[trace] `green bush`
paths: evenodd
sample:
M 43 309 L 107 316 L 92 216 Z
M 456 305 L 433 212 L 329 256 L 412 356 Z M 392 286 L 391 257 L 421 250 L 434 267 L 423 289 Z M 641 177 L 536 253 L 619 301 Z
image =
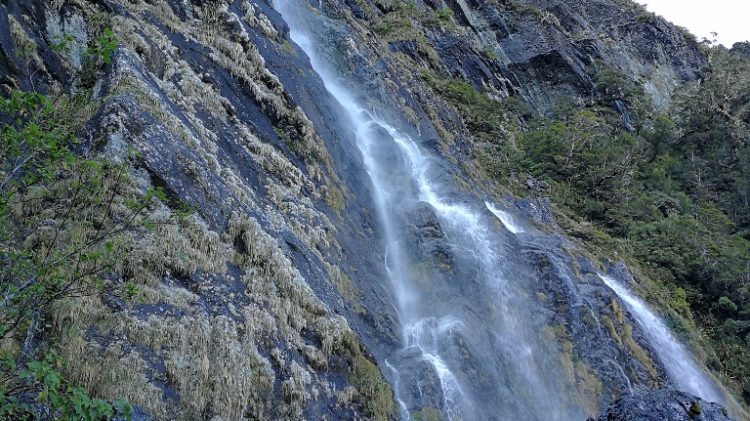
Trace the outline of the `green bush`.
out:
M 453 16 L 453 11 L 450 9 L 446 7 L 447 8 L 442 8 L 436 11 L 435 13 L 436 19 L 445 24 L 450 23 L 451 19 Z
M 83 69 L 73 80 L 80 85 L 76 94 L 48 97 L 36 91 L 16 91 L 0 101 L 0 294 L 0 416 L 4 419 L 66 419 L 95 420 L 112 418 L 116 414 L 129 418 L 129 407 L 123 402 L 112 403 L 89 397 L 83 389 L 67 382 L 61 377 L 58 357 L 52 349 L 55 338 L 45 337 L 44 327 L 52 307 L 65 298 L 98 293 L 106 286 L 101 277 L 117 264 L 122 252 L 120 234 L 142 221 L 141 212 L 155 194 L 123 204 L 118 199 L 127 177 L 126 164 L 116 164 L 102 159 L 83 157 L 72 152 L 77 143 L 76 133 L 90 116 L 91 100 L 86 79 L 95 77 L 102 67 L 110 64 L 117 42 L 111 31 L 104 28 L 83 54 Z M 64 38 L 50 48 L 56 52 L 66 52 L 70 40 Z M 27 45 L 20 54 L 28 54 L 32 51 Z
M 683 87 L 674 98 L 670 113 L 656 113 L 640 84 L 621 72 L 597 61 L 589 70 L 596 89 L 587 107 L 570 98 L 558 98 L 549 116 L 532 120 L 518 139 L 518 152 L 489 160 L 487 152 L 477 154 L 487 173 L 506 181 L 508 173 L 523 181 L 525 173 L 546 181 L 546 192 L 566 219 L 562 224 L 599 254 L 618 255 L 629 260 L 659 293 L 652 294 L 675 312 L 667 311 L 672 328 L 688 337 L 705 336 L 718 356 L 712 366 L 734 391 L 750 403 L 750 339 L 750 202 L 750 96 L 750 61 L 719 46 L 709 51 L 712 66 L 701 82 Z M 483 141 L 498 136 L 514 115 L 522 122 L 530 119 L 521 109 L 501 106 L 463 82 L 443 80 L 426 74 L 425 81 L 457 108 L 475 137 Z
M 58 364 L 57 355 L 53 352 L 48 352 L 43 360 L 29 362 L 19 370 L 12 358 L 3 358 L 0 362 L 3 373 L 13 372 L 17 374 L 11 390 L 7 387 L 9 383 L 4 382 L 0 395 L 0 418 L 5 419 L 29 420 L 34 419 L 51 419 L 96 421 L 102 419 L 110 419 L 117 415 L 129 420 L 131 413 L 131 407 L 123 401 L 119 401 L 112 403 L 99 399 L 89 397 L 83 389 L 69 384 L 63 379 L 57 368 Z M 18 398 L 23 392 L 35 394 L 34 404 Z

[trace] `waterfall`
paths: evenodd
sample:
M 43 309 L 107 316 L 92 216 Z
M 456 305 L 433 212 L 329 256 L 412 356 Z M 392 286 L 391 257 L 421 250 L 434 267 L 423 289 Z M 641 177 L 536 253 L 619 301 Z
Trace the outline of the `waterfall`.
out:
M 616 293 L 619 298 L 624 302 L 639 326 L 646 336 L 657 357 L 662 363 L 669 377 L 677 388 L 712 402 L 727 403 L 724 395 L 709 376 L 695 361 L 690 353 L 685 348 L 672 334 L 664 323 L 643 301 L 633 294 L 619 282 L 610 276 L 599 274 L 603 282 Z
M 376 110 L 369 110 L 359 102 L 326 60 L 325 45 L 318 39 L 324 17 L 312 11 L 310 5 L 292 0 L 276 0 L 273 5 L 290 27 L 290 37 L 306 53 L 330 94 L 341 107 L 340 124 L 348 127 L 370 178 L 382 236 L 386 244 L 384 262 L 396 299 L 402 331 L 402 347 L 384 360 L 403 419 L 428 417 L 436 411 L 449 420 L 515 419 L 538 420 L 578 420 L 586 417 L 566 390 L 556 344 L 541 338 L 537 327 L 528 322 L 536 316 L 520 285 L 506 272 L 502 236 L 482 204 L 456 199 L 450 194 L 457 190 L 441 167 L 439 159 L 425 152 L 416 140 L 382 119 Z M 431 227 L 441 245 L 449 249 L 442 254 L 456 260 L 453 266 L 416 255 L 414 251 L 424 239 L 409 233 L 418 222 L 432 217 L 436 220 Z M 519 232 L 523 229 L 507 215 L 500 219 L 511 232 Z M 495 216 L 504 215 L 493 206 Z
M 516 264 L 518 252 L 510 247 L 525 246 L 533 254 L 536 249 L 552 250 L 559 241 L 554 238 L 532 235 L 527 224 L 489 201 L 482 201 L 461 191 L 441 159 L 423 147 L 423 141 L 410 135 L 371 104 L 381 104 L 380 99 L 357 95 L 369 89 L 347 80 L 333 69 L 342 52 L 331 46 L 329 30 L 337 25 L 303 0 L 274 0 L 274 6 L 290 28 L 290 38 L 305 52 L 335 104 L 337 132 L 344 148 L 347 141 L 360 152 L 369 179 L 384 251 L 382 259 L 393 294 L 402 335 L 400 347 L 379 361 L 393 388 L 402 419 L 492 420 L 507 419 L 572 421 L 586 419 L 587 402 L 596 401 L 599 396 L 581 396 L 572 364 L 584 364 L 561 345 L 568 339 L 551 337 L 561 321 L 550 316 L 549 308 L 530 298 L 534 290 L 528 283 L 535 274 L 526 263 Z M 639 300 L 614 280 L 602 275 L 602 279 L 627 305 L 673 381 L 680 388 L 712 401 L 723 401 L 721 391 L 657 317 Z M 561 306 L 574 305 L 574 311 L 585 306 L 572 277 L 561 277 L 571 298 Z M 623 389 L 633 391 L 630 379 L 613 359 L 603 359 L 617 377 L 623 377 Z M 593 338 L 603 334 L 591 307 L 584 309 L 591 314 Z M 554 258 L 545 261 L 563 269 L 569 264 Z M 579 332 L 588 328 L 579 322 Z
M 489 202 L 484 202 L 487 209 L 500 220 L 505 227 L 509 231 L 514 234 L 522 233 L 525 231 L 522 225 L 510 214 L 500 209 L 493 204 Z

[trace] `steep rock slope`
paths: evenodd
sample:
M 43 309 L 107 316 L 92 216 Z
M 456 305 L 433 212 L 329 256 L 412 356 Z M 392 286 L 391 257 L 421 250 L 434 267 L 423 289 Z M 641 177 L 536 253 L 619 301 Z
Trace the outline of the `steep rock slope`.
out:
M 16 87 L 45 86 L 48 92 L 88 89 L 97 107 L 84 131 L 85 149 L 117 161 L 132 162 L 136 188 L 163 187 L 169 198 L 163 209 L 153 209 L 155 221 L 164 223 L 151 234 L 133 239 L 133 252 L 114 275 L 116 284 L 137 283 L 140 297 L 131 303 L 106 294 L 68 303 L 54 316 L 56 328 L 65 331 L 59 349 L 68 375 L 98 396 L 125 398 L 154 418 L 253 418 L 348 416 L 352 411 L 375 415 L 389 413 L 390 392 L 341 313 L 376 343 L 390 343 L 394 335 L 389 293 L 374 280 L 382 269 L 371 257 L 380 254 L 372 236 L 372 216 L 367 213 L 368 200 L 357 158 L 324 129 L 335 112 L 321 104 L 317 114 L 306 115 L 297 104 L 313 101 L 322 88 L 309 71 L 300 83 L 282 84 L 267 62 L 291 60 L 282 71 L 295 76 L 305 70 L 304 59 L 279 32 L 284 23 L 270 21 L 263 10 L 275 16 L 267 4 L 200 2 L 8 2 L 2 5 L 3 86 L 8 92 Z M 80 53 L 100 21 L 113 30 L 121 45 L 108 71 L 91 87 L 74 78 Z M 167 224 L 166 211 L 177 203 L 186 203 L 197 212 L 180 224 Z M 49 47 L 64 35 L 74 46 L 59 60 Z M 29 59 L 18 54 L 22 42 L 33 45 Z M 361 271 L 354 283 L 347 273 Z M 348 185 L 342 185 L 338 173 L 348 178 Z M 360 292 L 367 283 L 367 296 Z
M 730 420 L 725 410 L 715 404 L 696 399 L 680 392 L 656 391 L 644 394 L 626 397 L 617 401 L 597 419 L 603 421 L 632 420 L 636 419 L 645 421 L 650 420 L 674 421 L 681 420 Z
M 106 295 L 84 298 L 61 309 L 54 318 L 68 375 L 104 398 L 126 398 L 145 414 L 156 419 L 221 417 L 227 419 L 395 417 L 394 399 L 377 366 L 398 346 L 400 332 L 382 257 L 384 252 L 367 176 L 359 155 L 336 117 L 341 113 L 300 49 L 289 40 L 288 27 L 267 1 L 59 1 L 48 3 L 12 0 L 0 5 L 0 82 L 5 89 L 42 85 L 51 90 L 89 89 L 100 105 L 82 134 L 89 152 L 132 163 L 136 185 L 164 187 L 173 202 L 187 202 L 197 212 L 181 224 L 166 224 L 151 235 L 134 239 L 134 253 L 114 282 L 137 282 L 144 294 L 138 302 L 128 302 Z M 492 97 L 512 111 L 523 104 L 535 113 L 547 113 L 561 97 L 587 102 L 596 86 L 591 74 L 602 67 L 634 74 L 659 107 L 667 107 L 672 88 L 696 77 L 706 62 L 694 43 L 679 30 L 626 1 L 403 2 L 326 0 L 308 5 L 320 19 L 322 48 L 348 81 L 364 103 L 426 140 L 422 146 L 458 165 L 445 169 L 461 188 L 456 194 L 502 201 L 544 228 L 522 241 L 508 237 L 509 247 L 519 251 L 511 263 L 524 268 L 543 312 L 537 321 L 560 354 L 568 383 L 590 415 L 632 389 L 672 385 L 648 344 L 616 299 L 594 274 L 607 269 L 626 280 L 633 280 L 625 267 L 595 264 L 561 234 L 541 199 L 512 202 L 501 187 L 488 182 L 473 163 L 477 153 L 514 140 L 504 122 L 473 121 L 456 102 L 470 106 Z M 77 48 L 61 60 L 48 50 L 57 35 L 68 34 L 81 47 L 102 18 L 122 43 L 106 75 L 88 88 L 75 79 Z M 423 209 L 412 233 L 425 262 L 451 266 L 450 247 L 430 209 Z M 15 54 L 21 38 L 36 44 L 32 59 L 24 61 Z M 434 411 L 416 403 L 409 411 L 426 418 Z

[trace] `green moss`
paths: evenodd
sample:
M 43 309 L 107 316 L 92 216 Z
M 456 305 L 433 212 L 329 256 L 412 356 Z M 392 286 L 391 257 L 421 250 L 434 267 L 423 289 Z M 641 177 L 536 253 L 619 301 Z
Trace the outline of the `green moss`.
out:
M 619 340 L 642 365 L 653 379 L 659 378 L 659 373 L 651 358 L 648 354 L 635 340 L 633 336 L 633 328 L 627 319 L 622 309 L 616 300 L 612 299 L 610 304 L 618 329 L 613 326 L 612 327 Z
M 363 406 L 366 415 L 377 421 L 385 421 L 391 419 L 394 413 L 395 407 L 392 391 L 375 364 L 368 359 L 363 353 L 358 340 L 354 334 L 349 332 L 344 337 L 338 350 L 349 361 L 349 370 L 348 381 L 357 388 L 359 396 L 355 400 Z
M 446 7 L 435 11 L 435 17 L 440 21 L 445 24 L 450 23 L 453 16 L 453 11 L 450 9 Z
M 574 345 L 564 325 L 557 324 L 545 326 L 543 333 L 553 342 L 559 344 L 560 348 L 559 359 L 560 366 L 563 370 L 565 375 L 562 381 L 575 389 L 578 393 L 580 401 L 585 405 L 589 413 L 598 413 L 598 403 L 596 397 L 600 395 L 603 387 L 601 382 L 587 364 L 583 361 L 576 354 Z
M 610 317 L 606 315 L 603 315 L 599 318 L 607 331 L 609 335 L 618 345 L 622 345 L 622 341 Z
M 398 2 L 394 5 L 389 7 L 385 15 L 372 26 L 374 32 L 386 42 L 391 42 L 397 40 L 414 40 L 418 42 L 424 51 L 434 50 L 424 35 L 424 27 L 432 27 L 457 33 L 458 28 L 452 20 L 453 14 L 452 10 L 446 7 L 436 10 L 418 6 L 412 1 L 407 2 Z
M 582 317 L 584 322 L 588 328 L 594 328 L 597 326 L 597 322 L 592 313 L 588 311 L 584 311 L 583 315 Z
M 439 421 L 443 420 L 442 412 L 438 409 L 433 407 L 422 407 L 420 410 L 411 412 L 411 416 L 412 420 L 417 421 Z
M 702 408 L 699 402 L 696 401 L 691 404 L 689 410 L 691 416 L 697 416 L 701 415 L 702 411 Z
M 527 4 L 520 0 L 512 0 L 507 3 L 510 10 L 520 15 L 528 15 L 540 19 L 542 18 L 542 10 L 538 6 L 531 4 Z
M 359 296 L 359 293 L 353 284 L 351 278 L 338 267 L 334 265 L 330 265 L 325 261 L 325 265 L 332 282 L 341 296 L 349 303 L 353 305 Z M 361 306 L 356 306 L 355 311 L 362 310 Z
M 390 12 L 385 14 L 380 20 L 373 25 L 373 31 L 378 35 L 388 41 L 392 41 L 398 39 L 415 39 L 419 29 L 416 27 L 412 18 L 417 13 L 417 7 L 412 1 L 401 3 L 397 8 Z
M 341 189 L 336 186 L 332 183 L 328 182 L 325 187 L 325 200 L 329 207 L 335 211 L 339 217 L 345 206 L 345 202 L 344 195 Z
M 499 57 L 498 56 L 494 49 L 490 48 L 485 48 L 482 52 L 482 53 L 487 59 L 491 60 L 495 60 Z
M 283 52 L 289 55 L 296 55 L 296 51 L 288 40 L 284 40 L 281 45 L 281 48 Z

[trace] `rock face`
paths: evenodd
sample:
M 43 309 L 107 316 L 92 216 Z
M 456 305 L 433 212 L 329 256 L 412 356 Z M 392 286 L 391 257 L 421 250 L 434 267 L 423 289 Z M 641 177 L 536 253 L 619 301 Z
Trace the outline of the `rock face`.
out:
M 471 28 L 473 37 L 459 37 L 459 43 L 436 42 L 438 54 L 447 56 L 443 63 L 477 83 L 491 84 L 501 91 L 504 86 L 522 93 L 536 106 L 542 109 L 552 105 L 556 97 L 563 95 L 586 96 L 592 92 L 593 86 L 589 68 L 598 61 L 603 65 L 640 77 L 658 104 L 667 99 L 672 88 L 680 81 L 694 79 L 705 61 L 693 42 L 666 22 L 625 2 L 601 0 L 587 1 L 536 0 L 527 2 L 486 2 L 457 0 L 445 3 L 453 11 L 458 20 Z M 497 60 L 482 60 L 478 57 L 467 60 L 464 53 L 470 50 L 480 44 L 490 56 L 497 55 Z
M 708 402 L 682 392 L 670 390 L 659 390 L 637 394 L 629 395 L 619 399 L 599 416 L 595 421 L 727 421 L 731 420 L 724 408 L 717 404 Z
M 157 217 L 183 201 L 196 211 L 188 220 L 133 239 L 134 255 L 114 277 L 117 283 L 136 282 L 144 292 L 140 302 L 126 303 L 106 294 L 86 298 L 55 315 L 55 326 L 67 326 L 59 348 L 69 377 L 102 398 L 130 400 L 145 419 L 394 419 L 397 413 L 385 359 L 393 354 L 406 365 L 415 360 L 409 349 L 400 351 L 400 325 L 384 259 L 385 247 L 362 157 L 353 145 L 354 134 L 301 49 L 291 42 L 287 25 L 268 0 L 60 0 L 52 2 L 8 0 L 0 4 L 0 92 L 43 86 L 47 92 L 82 92 L 95 105 L 81 134 L 84 152 L 130 164 L 134 182 L 141 189 L 162 187 L 170 199 L 154 212 Z M 465 81 L 495 98 L 517 98 L 534 113 L 547 113 L 560 98 L 588 101 L 595 86 L 590 71 L 600 65 L 633 75 L 663 108 L 676 85 L 697 78 L 705 62 L 694 41 L 671 25 L 628 2 L 616 0 L 522 1 L 425 0 L 403 13 L 400 2 L 383 0 L 304 0 L 299 3 L 320 19 L 321 47 L 364 104 L 422 138 L 421 147 L 443 160 L 446 183 L 454 183 L 456 201 L 498 200 L 542 228 L 519 241 L 497 226 L 497 235 L 507 240 L 508 267 L 529 286 L 525 293 L 537 306 L 528 316 L 560 357 L 566 377 L 560 382 L 576 396 L 575 406 L 589 415 L 624 394 L 670 383 L 627 313 L 594 275 L 600 265 L 580 256 L 560 232 L 543 200 L 514 201 L 505 197 L 471 165 L 473 153 L 485 144 L 469 135 L 459 113 L 430 87 L 429 76 Z M 461 265 L 431 206 L 420 202 L 403 215 L 405 244 L 421 266 L 425 290 L 439 288 L 480 321 L 486 312 L 501 314 L 470 281 L 478 269 Z M 441 394 L 439 374 L 415 361 L 415 370 L 400 379 L 409 396 L 407 405 L 425 419 L 440 419 Z M 93 81 L 79 79 L 81 52 L 101 27 L 102 16 L 121 42 L 112 64 Z M 610 412 L 624 419 L 638 414 L 638 404 L 662 404 L 664 417 L 676 415 L 691 399 L 673 391 L 621 399 Z M 491 401 L 494 380 L 475 369 L 479 358 L 503 367 L 494 355 L 473 355 L 460 336 L 451 351 L 475 379 L 476 395 Z M 49 48 L 60 35 L 71 37 L 74 48 L 55 56 Z M 717 420 L 718 407 L 700 402 L 702 418 L 643 418 Z M 35 46 L 27 59 L 16 54 L 22 42 Z M 507 399 L 517 398 L 509 387 Z
M 162 188 L 169 198 L 152 216 L 160 224 L 156 232 L 132 238 L 134 253 L 114 277 L 115 286 L 132 282 L 143 292 L 143 298 L 129 304 L 108 295 L 89 297 L 53 316 L 69 330 L 59 346 L 68 377 L 99 396 L 124 398 L 155 419 L 257 418 L 352 418 L 355 414 L 386 417 L 392 412 L 392 399 L 371 355 L 394 341 L 395 317 L 383 274 L 370 197 L 359 159 L 331 129 L 337 111 L 321 100 L 322 83 L 310 70 L 305 57 L 286 38 L 284 24 L 268 3 L 197 1 L 69 1 L 47 2 L 15 0 L 0 4 L 0 87 L 4 95 L 16 88 L 29 90 L 36 86 L 51 94 L 74 91 L 86 96 L 94 107 L 81 134 L 83 152 L 129 163 L 137 189 Z M 80 78 L 82 53 L 104 25 L 111 27 L 121 44 L 105 73 Z M 180 203 L 189 204 L 195 214 L 179 224 L 169 224 L 163 216 Z M 71 44 L 64 54 L 53 54 L 51 45 L 68 38 Z M 382 400 L 363 398 L 371 392 Z

